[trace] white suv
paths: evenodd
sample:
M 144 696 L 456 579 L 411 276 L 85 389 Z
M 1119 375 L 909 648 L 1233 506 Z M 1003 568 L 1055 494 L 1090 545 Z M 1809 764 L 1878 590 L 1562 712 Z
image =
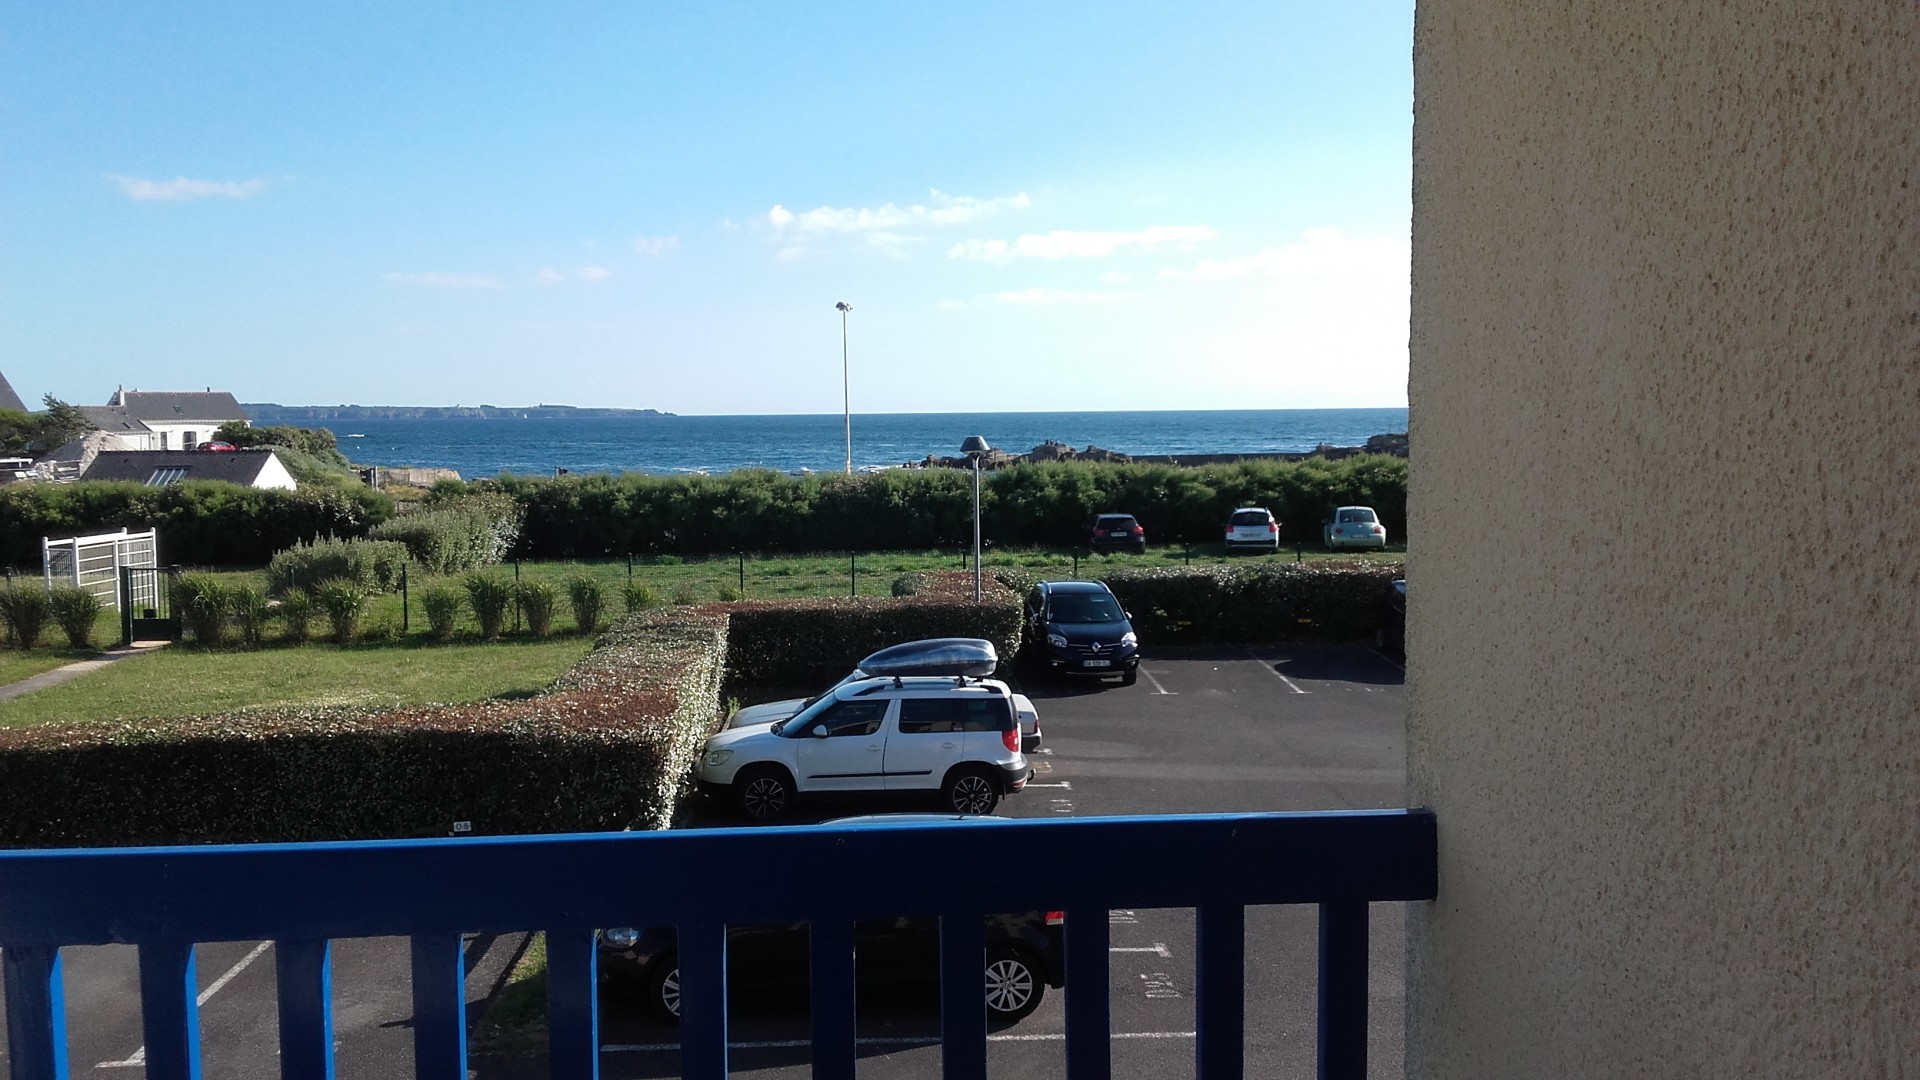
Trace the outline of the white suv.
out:
M 815 794 L 883 794 L 938 793 L 943 806 L 958 813 L 989 814 L 1003 796 L 1022 790 L 1030 777 L 1009 687 L 997 680 L 957 677 L 872 677 L 839 685 L 786 721 L 726 729 L 708 739 L 695 774 L 701 792 L 733 801 L 747 818 L 770 820 L 787 814 L 798 797 Z

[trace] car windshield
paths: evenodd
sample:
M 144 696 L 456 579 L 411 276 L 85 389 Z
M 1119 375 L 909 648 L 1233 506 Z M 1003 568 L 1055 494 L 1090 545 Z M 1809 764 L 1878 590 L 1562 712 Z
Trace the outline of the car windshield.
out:
M 1122 621 L 1125 617 L 1115 598 L 1106 593 L 1067 593 L 1056 595 L 1053 599 L 1051 621 L 1062 623 L 1106 623 Z
M 1341 510 L 1339 517 L 1340 523 L 1371 523 L 1375 521 L 1375 514 L 1371 509 L 1361 508 Z
M 1132 517 L 1105 517 L 1098 520 L 1097 527 L 1104 528 L 1130 528 L 1136 523 Z
M 1241 511 L 1235 513 L 1232 518 L 1232 523 L 1236 525 L 1245 526 L 1251 525 L 1255 526 L 1268 524 L 1269 516 L 1266 511 Z

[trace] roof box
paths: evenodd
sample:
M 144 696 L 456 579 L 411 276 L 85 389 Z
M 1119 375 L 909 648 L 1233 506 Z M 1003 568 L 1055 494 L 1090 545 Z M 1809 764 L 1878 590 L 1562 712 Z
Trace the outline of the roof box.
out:
M 869 676 L 960 676 L 983 677 L 990 675 L 998 665 L 997 652 L 992 642 L 984 639 L 953 637 L 911 641 L 884 648 L 868 656 L 858 664 L 859 670 Z

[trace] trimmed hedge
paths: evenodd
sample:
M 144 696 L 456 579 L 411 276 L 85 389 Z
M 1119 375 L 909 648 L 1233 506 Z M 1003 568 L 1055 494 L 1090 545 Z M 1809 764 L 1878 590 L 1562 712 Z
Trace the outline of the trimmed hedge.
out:
M 670 819 L 678 786 L 715 724 L 727 643 L 724 611 L 658 611 L 624 622 L 538 699 L 413 708 L 387 713 L 347 710 L 251 713 L 214 717 L 51 726 L 0 731 L 0 843 L 10 847 L 322 840 L 447 835 L 454 821 L 470 821 L 476 834 L 529 833 L 664 827 Z
M 1354 561 L 1350 563 L 1273 564 L 1116 570 L 1100 577 L 1131 614 L 1131 621 L 1148 651 L 1156 644 L 1242 643 L 1287 640 L 1353 640 L 1371 635 L 1386 585 L 1404 574 L 1403 567 Z M 1039 577 L 1005 569 L 995 577 L 1022 595 Z

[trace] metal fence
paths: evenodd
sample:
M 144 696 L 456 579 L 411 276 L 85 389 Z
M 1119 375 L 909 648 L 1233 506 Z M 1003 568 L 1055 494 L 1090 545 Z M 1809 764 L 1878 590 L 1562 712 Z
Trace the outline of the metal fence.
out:
M 43 576 L 48 589 L 61 583 L 87 590 L 105 603 L 120 607 L 121 569 L 125 567 L 153 567 L 157 565 L 157 535 L 155 529 L 133 534 L 124 528 L 115 533 L 58 539 L 42 538 Z

